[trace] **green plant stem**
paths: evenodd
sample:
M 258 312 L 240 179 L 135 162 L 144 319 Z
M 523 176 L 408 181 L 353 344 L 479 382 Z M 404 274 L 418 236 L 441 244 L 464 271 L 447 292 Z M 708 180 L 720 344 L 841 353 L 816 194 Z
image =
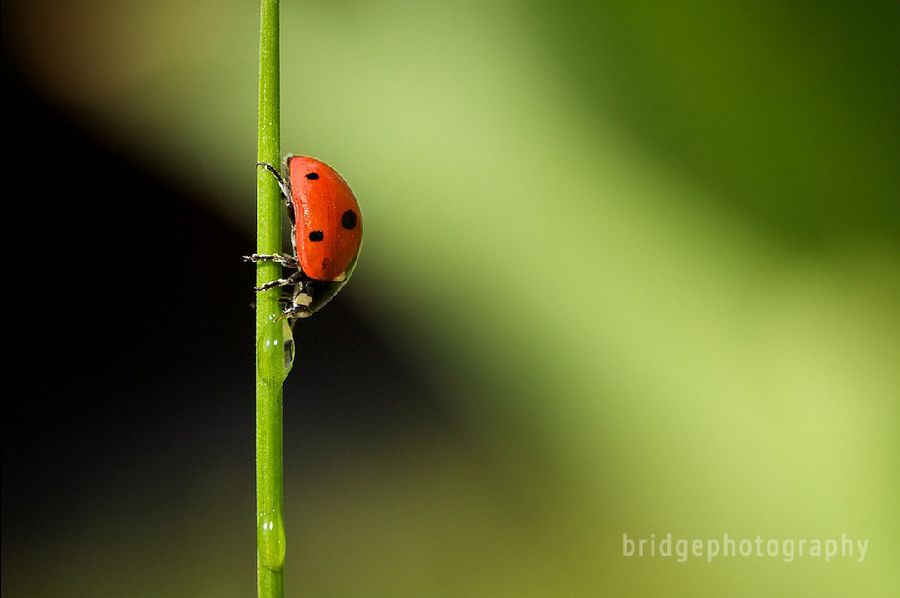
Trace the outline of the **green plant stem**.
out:
M 285 536 L 283 520 L 283 492 L 282 387 L 285 369 L 281 313 L 279 305 L 280 288 L 276 288 L 256 294 L 256 451 L 258 590 L 258 598 L 283 598 L 283 569 L 285 550 Z M 279 0 L 261 0 L 259 61 L 258 161 L 279 166 L 281 159 L 280 119 L 279 30 Z M 281 204 L 279 188 L 273 176 L 261 168 L 257 168 L 257 253 L 269 254 L 281 251 Z M 282 275 L 279 263 L 257 263 L 257 285 L 277 279 Z

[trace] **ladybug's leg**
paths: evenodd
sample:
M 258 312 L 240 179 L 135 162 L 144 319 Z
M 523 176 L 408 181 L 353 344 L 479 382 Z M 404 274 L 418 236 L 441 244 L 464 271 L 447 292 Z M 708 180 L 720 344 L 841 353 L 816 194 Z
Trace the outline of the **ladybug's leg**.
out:
M 308 307 L 302 305 L 292 304 L 283 310 L 283 315 L 290 319 L 292 326 L 297 319 L 308 317 L 311 313 Z
M 303 275 L 302 271 L 298 271 L 285 278 L 281 278 L 264 284 L 253 289 L 256 291 L 264 291 L 273 288 L 286 286 L 298 283 L 301 279 Z
M 282 194 L 288 203 L 291 194 L 287 184 L 280 172 L 271 164 L 264 162 L 257 162 L 257 166 L 262 167 L 275 177 Z
M 284 198 L 284 203 L 287 209 L 291 224 L 294 225 L 295 221 L 295 213 L 293 204 L 291 199 L 291 195 L 289 186 L 279 171 L 271 164 L 263 162 L 257 162 L 257 166 L 262 167 L 265 169 L 275 177 Z
M 262 262 L 273 262 L 281 264 L 286 267 L 295 269 L 299 267 L 297 261 L 294 257 L 278 253 L 272 254 L 252 254 L 247 256 L 243 256 L 244 261 L 257 263 Z

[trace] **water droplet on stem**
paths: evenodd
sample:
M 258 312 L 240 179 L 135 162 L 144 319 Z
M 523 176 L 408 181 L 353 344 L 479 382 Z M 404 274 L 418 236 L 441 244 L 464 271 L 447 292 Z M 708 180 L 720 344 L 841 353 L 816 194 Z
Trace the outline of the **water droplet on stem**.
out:
M 258 547 L 260 563 L 269 570 L 276 571 L 281 571 L 284 564 L 286 548 L 286 539 L 283 521 L 279 513 L 274 510 L 270 512 L 258 512 Z

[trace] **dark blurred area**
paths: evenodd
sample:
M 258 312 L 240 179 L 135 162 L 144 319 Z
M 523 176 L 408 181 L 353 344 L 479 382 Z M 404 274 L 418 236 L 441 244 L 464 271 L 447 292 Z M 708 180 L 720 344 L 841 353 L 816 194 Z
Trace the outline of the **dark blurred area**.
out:
M 724 2 L 704 0 L 687 4 L 667 2 L 584 2 L 571 0 L 545 5 L 544 30 L 560 43 L 553 48 L 564 56 L 581 58 L 566 64 L 576 73 L 586 104 L 603 105 L 640 137 L 647 152 L 732 199 L 727 208 L 790 250 L 808 253 L 834 250 L 861 234 L 896 240 L 900 217 L 897 198 L 884 189 L 900 189 L 900 150 L 900 110 L 895 109 L 900 92 L 900 70 L 896 69 L 897 39 L 884 32 L 900 29 L 900 6 L 891 0 L 864 2 Z
M 177 560 L 179 544 L 190 550 L 195 541 L 183 506 L 199 483 L 212 483 L 229 509 L 228 525 L 253 538 L 254 440 L 252 266 L 242 262 L 241 255 L 252 251 L 254 240 L 183 190 L 131 160 L 118 149 L 47 102 L 28 84 L 4 47 L 3 74 L 6 142 L 28 161 L 7 161 L 6 177 L 20 184 L 8 190 L 17 238 L 30 228 L 38 242 L 17 244 L 11 255 L 31 273 L 21 278 L 22 295 L 41 297 L 22 309 L 13 325 L 14 370 L 24 383 L 3 402 L 2 505 L 4 597 L 7 583 L 21 568 L 52 577 L 55 565 L 41 552 L 74 533 L 87 545 L 116 543 L 133 520 L 169 528 L 166 550 L 157 558 Z M 412 368 L 397 357 L 354 311 L 340 299 L 298 328 L 295 372 L 285 386 L 286 463 L 297 470 L 328 467 L 344 452 L 384 450 L 384 445 L 410 434 L 446 435 L 449 442 L 455 433 L 447 415 Z M 252 563 L 254 546 L 237 535 L 232 551 Z M 93 516 L 104 525 L 88 532 L 67 522 Z M 83 572 L 99 576 L 102 563 Z

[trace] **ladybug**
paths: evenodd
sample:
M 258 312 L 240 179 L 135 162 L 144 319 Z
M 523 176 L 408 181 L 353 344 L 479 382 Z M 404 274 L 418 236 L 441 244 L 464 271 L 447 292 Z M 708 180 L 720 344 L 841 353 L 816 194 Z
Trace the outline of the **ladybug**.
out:
M 285 298 L 284 315 L 293 320 L 308 317 L 320 309 L 337 294 L 350 278 L 356 265 L 362 241 L 362 218 L 358 203 L 350 187 L 337 171 L 320 160 L 303 156 L 288 156 L 284 165 L 286 178 L 270 163 L 257 163 L 275 177 L 284 196 L 291 224 L 292 255 L 277 254 L 254 254 L 243 258 L 250 262 L 273 261 L 296 271 L 285 277 L 254 288 L 261 291 L 276 287 L 293 287 L 292 292 Z

